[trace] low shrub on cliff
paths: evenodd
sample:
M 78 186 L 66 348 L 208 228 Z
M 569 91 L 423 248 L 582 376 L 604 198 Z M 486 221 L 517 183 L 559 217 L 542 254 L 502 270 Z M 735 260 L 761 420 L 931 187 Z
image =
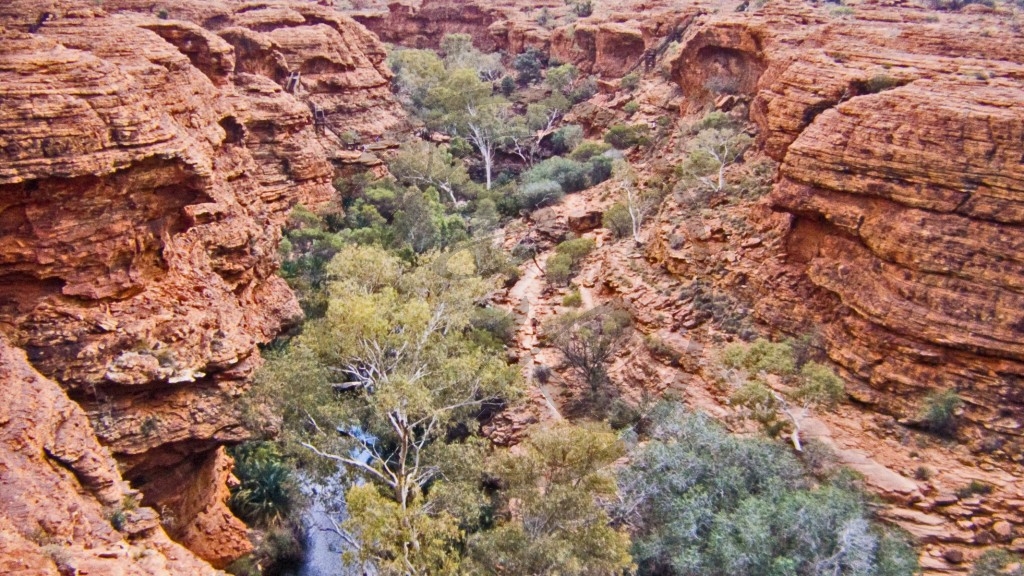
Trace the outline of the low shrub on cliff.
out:
M 616 124 L 609 128 L 604 137 L 604 141 L 617 149 L 622 150 L 636 146 L 645 144 L 649 142 L 649 127 L 643 124 L 631 125 Z
M 949 437 L 955 436 L 957 428 L 957 421 L 956 412 L 963 404 L 962 400 L 954 389 L 947 389 L 929 394 L 925 399 L 920 418 L 923 426 L 928 430 L 939 435 Z
M 990 549 L 982 554 L 976 561 L 970 576 L 1024 576 L 1024 557 L 1017 555 L 1005 550 L 995 549 Z

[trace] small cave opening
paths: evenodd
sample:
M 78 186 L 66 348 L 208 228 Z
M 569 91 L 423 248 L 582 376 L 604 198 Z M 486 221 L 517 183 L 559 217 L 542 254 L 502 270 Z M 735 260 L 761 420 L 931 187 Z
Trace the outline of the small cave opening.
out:
M 241 144 L 244 140 L 246 133 L 245 126 L 235 117 L 230 115 L 223 118 L 219 121 L 219 125 L 223 128 L 226 134 L 224 144 Z

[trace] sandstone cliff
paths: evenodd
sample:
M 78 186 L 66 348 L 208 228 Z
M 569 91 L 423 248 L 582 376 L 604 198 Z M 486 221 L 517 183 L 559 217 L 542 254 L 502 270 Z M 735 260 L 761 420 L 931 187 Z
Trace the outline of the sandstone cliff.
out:
M 11 397 L 30 384 L 45 387 L 62 413 L 83 408 L 91 423 L 76 420 L 74 450 L 98 451 L 97 441 L 116 458 L 120 475 L 142 494 L 142 504 L 161 510 L 169 534 L 218 567 L 249 550 L 245 527 L 225 507 L 230 463 L 219 446 L 252 436 L 241 424 L 237 400 L 260 361 L 258 347 L 301 316 L 293 294 L 275 272 L 279 225 L 296 202 L 315 205 L 332 199 L 332 159 L 345 155 L 339 133 L 354 132 L 365 140 L 402 127 L 403 113 L 392 98 L 382 45 L 360 25 L 333 11 L 306 3 L 224 4 L 197 1 L 163 3 L 159 14 L 141 2 L 53 2 L 22 0 L 0 6 L 0 238 L 0 331 L 45 379 L 19 366 L 18 352 L 5 351 L 2 390 Z M 6 514 L 22 539 L 91 549 L 93 538 L 113 545 L 121 539 L 111 528 L 97 529 L 99 505 L 113 506 L 123 488 L 106 453 L 89 467 L 104 470 L 102 491 L 75 467 L 61 479 L 68 506 L 91 511 L 87 531 L 53 521 L 34 527 L 15 513 L 48 496 L 45 486 L 28 483 L 5 495 Z M 40 477 L 69 458 L 48 449 L 20 459 L 14 451 L 0 462 L 23 478 Z M 31 435 L 17 416 L 1 425 L 12 446 Z M 174 558 L 194 563 L 183 550 L 163 542 Z M 299 86 L 285 90 L 292 73 L 299 73 Z M 314 122 L 313 108 L 323 110 L 323 122 Z M 75 502 L 76 479 L 84 488 Z M 202 573 L 170 568 L 171 573 Z
M 686 95 L 690 110 L 707 104 L 720 86 L 750 98 L 751 117 L 760 129 L 757 142 L 782 166 L 770 201 L 774 208 L 788 214 L 782 258 L 771 261 L 755 275 L 764 279 L 755 313 L 770 325 L 797 330 L 805 309 L 823 325 L 830 356 L 849 373 L 853 398 L 913 424 L 924 396 L 935 389 L 957 388 L 967 403 L 965 416 L 981 428 L 1005 435 L 1010 457 L 1021 458 L 1019 441 L 1024 431 L 1024 366 L 1020 348 L 1022 269 L 1019 264 L 1021 201 L 1024 194 L 1024 108 L 1024 39 L 1007 14 L 938 14 L 923 8 L 887 9 L 858 4 L 849 19 L 784 3 L 770 4 L 757 14 L 714 17 L 688 36 L 672 65 L 673 76 Z M 801 277 L 823 290 L 810 300 L 811 287 L 801 287 Z

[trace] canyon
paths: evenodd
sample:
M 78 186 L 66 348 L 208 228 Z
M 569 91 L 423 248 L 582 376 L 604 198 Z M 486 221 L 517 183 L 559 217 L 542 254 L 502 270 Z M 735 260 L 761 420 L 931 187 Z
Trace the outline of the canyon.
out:
M 679 190 L 668 194 L 639 249 L 599 229 L 600 215 L 616 198 L 610 182 L 507 229 L 510 244 L 528 238 L 547 248 L 573 231 L 600 243 L 579 276 L 585 303 L 626 302 L 644 335 L 655 335 L 673 351 L 670 360 L 649 352 L 637 336 L 611 369 L 626 397 L 669 392 L 729 422 L 733 408 L 715 382 L 713 350 L 727 335 L 694 305 L 695 284 L 750 316 L 772 336 L 814 334 L 843 375 L 852 403 L 808 419 L 806 433 L 827 443 L 883 497 L 884 515 L 921 541 L 926 573 L 961 572 L 979 549 L 995 544 L 1024 552 L 1024 367 L 1021 262 L 1024 179 L 1024 39 L 1020 8 L 971 5 L 956 13 L 907 2 L 850 2 L 845 9 L 786 0 L 738 11 L 739 2 L 677 4 L 666 0 L 596 3 L 594 13 L 571 22 L 565 2 L 449 2 L 438 0 L 344 13 L 308 2 L 269 2 L 12 0 L 0 8 L 0 376 L 8 401 L 0 410 L 1 572 L 16 574 L 104 573 L 211 574 L 251 549 L 245 527 L 224 505 L 232 478 L 225 447 L 275 427 L 272 415 L 242 413 L 240 400 L 261 362 L 259 348 L 302 319 L 296 298 L 276 273 L 280 227 L 295 204 L 316 207 L 334 202 L 333 178 L 353 170 L 381 170 L 375 151 L 346 143 L 399 138 L 412 128 L 392 92 L 384 42 L 433 49 L 444 33 L 470 33 L 478 49 L 516 54 L 530 48 L 598 77 L 600 92 L 569 115 L 597 138 L 613 123 L 671 121 L 650 148 L 629 156 L 643 183 L 665 180 L 686 153 L 679 133 L 705 110 L 717 109 L 750 124 L 756 143 L 745 162 L 772 167 L 766 195 L 700 210 Z M 539 345 L 533 322 L 557 314 L 562 294 L 544 289 L 539 268 L 527 262 L 522 281 L 502 297 L 521 317 L 518 354 L 528 363 L 555 363 L 552 350 Z M 919 407 L 930 392 L 951 388 L 964 399 L 959 443 L 918 445 Z M 492 422 L 491 437 L 510 442 L 527 422 L 560 417 L 566 406 L 558 391 L 534 383 L 528 409 Z M 995 488 L 984 497 L 958 498 L 952 492 L 974 480 Z M 647 72 L 636 94 L 624 93 L 618 80 L 631 71 Z M 942 468 L 932 480 L 914 480 L 914 468 L 930 462 Z M 621 109 L 633 99 L 641 106 L 636 118 Z M 537 23 L 542 7 L 554 24 Z

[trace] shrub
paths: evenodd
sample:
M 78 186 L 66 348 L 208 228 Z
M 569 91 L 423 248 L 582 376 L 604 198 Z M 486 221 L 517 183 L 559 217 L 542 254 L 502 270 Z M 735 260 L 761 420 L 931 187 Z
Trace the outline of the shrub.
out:
M 591 16 L 593 12 L 593 4 L 592 0 L 579 0 L 573 4 L 573 12 L 579 17 L 583 18 Z
M 1024 576 L 1024 558 L 1015 555 L 1005 550 L 997 549 L 990 549 L 985 552 L 976 560 L 970 576 Z
M 611 231 L 614 236 L 619 239 L 630 237 L 632 233 L 632 220 L 629 214 L 627 206 L 621 203 L 616 203 L 606 210 L 602 218 L 602 225 Z
M 567 240 L 559 244 L 556 248 L 556 254 L 567 256 L 570 260 L 571 266 L 575 269 L 596 246 L 594 240 L 587 238 L 576 238 L 578 239 Z
M 608 151 L 612 147 L 608 144 L 603 142 L 589 141 L 582 142 L 575 147 L 569 155 L 569 158 L 578 162 L 585 162 Z
M 527 51 L 516 56 L 513 61 L 513 67 L 518 73 L 517 79 L 519 84 L 525 86 L 540 81 L 542 78 L 541 71 L 543 67 L 543 56 L 541 52 L 535 48 L 529 47 Z
M 927 467 L 922 465 L 917 468 L 914 473 L 915 479 L 922 481 L 926 481 L 930 479 L 934 476 L 934 471 Z
M 564 193 L 560 184 L 557 182 L 549 180 L 544 181 L 530 182 L 525 184 L 519 188 L 515 195 L 518 205 L 525 210 L 532 211 L 544 206 L 548 206 L 556 203 L 564 197 Z
M 764 440 L 734 436 L 707 415 L 687 413 L 679 404 L 662 403 L 647 419 L 650 438 L 631 454 L 630 463 L 620 471 L 616 519 L 635 528 L 634 558 L 639 574 L 744 575 L 868 574 L 878 576 L 912 576 L 917 568 L 915 556 L 906 539 L 875 524 L 864 498 L 854 489 L 845 474 L 820 482 L 810 482 L 799 461 L 781 446 Z
M 563 157 L 555 156 L 539 163 L 522 175 L 523 182 L 530 183 L 544 181 L 554 181 L 558 183 L 564 192 L 569 193 L 579 191 L 587 188 L 590 182 L 588 165 L 583 164 Z
M 734 120 L 727 114 L 721 111 L 716 110 L 708 113 L 691 128 L 692 132 L 695 133 L 708 129 L 724 129 L 734 127 Z
M 603 155 L 593 157 L 587 161 L 589 184 L 592 186 L 596 185 L 609 179 L 613 172 L 613 162 L 612 158 Z
M 874 75 L 870 79 L 858 83 L 859 92 L 867 94 L 873 94 L 901 86 L 905 83 L 899 79 L 883 73 Z
M 843 400 L 845 396 L 844 384 L 841 378 L 834 373 L 828 366 L 810 360 L 803 366 L 800 372 L 803 382 L 795 393 L 795 398 L 831 407 Z
M 582 297 L 579 290 L 577 289 L 571 291 L 563 297 L 562 302 L 562 306 L 577 308 L 582 306 L 583 302 Z
M 474 329 L 488 333 L 498 342 L 507 345 L 511 344 L 515 337 L 515 321 L 513 315 L 503 309 L 497 308 L 482 308 L 475 310 L 474 318 L 471 321 L 471 325 Z
M 620 87 L 623 89 L 631 92 L 635 90 L 639 87 L 641 77 L 638 72 L 632 72 L 623 77 L 620 81 Z
M 604 141 L 617 149 L 622 150 L 645 143 L 647 142 L 649 129 L 646 125 L 626 125 L 618 124 L 610 127 L 604 137 Z
M 597 80 L 592 76 L 579 83 L 569 94 L 570 101 L 574 104 L 588 100 L 598 92 Z
M 631 116 L 640 110 L 640 105 L 635 100 L 631 100 L 631 101 L 624 105 L 623 110 L 625 113 Z
M 607 306 L 602 306 L 582 313 L 567 312 L 553 319 L 545 328 L 545 333 L 550 335 L 550 341 L 563 355 L 568 365 L 581 376 L 589 386 L 592 394 L 596 394 L 607 379 L 605 365 L 629 336 L 632 320 L 627 311 Z
M 551 137 L 551 144 L 553 151 L 557 154 L 566 154 L 575 149 L 583 142 L 584 136 L 584 132 L 581 126 L 572 124 L 559 128 Z M 582 161 L 579 159 L 573 158 L 573 160 Z
M 720 359 L 723 365 L 732 368 L 742 368 L 754 374 L 764 371 L 770 373 L 781 375 L 789 375 L 795 373 L 795 365 L 792 345 L 788 342 L 773 343 L 760 337 L 752 344 L 733 344 L 726 347 L 722 354 Z
M 956 490 L 955 493 L 959 498 L 968 498 L 977 495 L 989 495 L 993 490 L 993 486 L 977 480 L 972 480 L 969 484 Z
M 516 88 L 516 84 L 515 79 L 511 76 L 505 75 L 501 80 L 499 86 L 499 92 L 506 97 L 510 97 L 514 92 Z
M 562 254 L 556 254 L 549 257 L 546 263 L 545 274 L 549 282 L 556 284 L 567 284 L 572 277 L 572 260 L 568 255 Z
M 925 399 L 921 417 L 922 424 L 927 430 L 940 435 L 950 437 L 955 435 L 957 427 L 956 411 L 961 407 L 963 402 L 955 390 L 950 389 L 929 394 Z

